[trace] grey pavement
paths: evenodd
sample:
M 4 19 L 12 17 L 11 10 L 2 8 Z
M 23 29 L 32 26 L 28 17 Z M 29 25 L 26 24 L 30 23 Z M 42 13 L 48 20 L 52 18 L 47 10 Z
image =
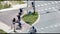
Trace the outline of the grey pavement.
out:
M 17 15 L 19 11 L 20 10 L 10 10 L 12 11 L 8 11 L 2 12 L 0 14 L 0 21 L 1 21 L 8 25 L 9 26 L 11 26 L 12 22 L 12 19 L 17 16 Z

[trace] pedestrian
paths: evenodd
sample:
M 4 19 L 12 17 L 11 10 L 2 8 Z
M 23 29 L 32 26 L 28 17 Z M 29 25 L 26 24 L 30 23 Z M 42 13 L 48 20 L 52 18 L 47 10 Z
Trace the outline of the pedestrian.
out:
M 34 2 L 30 3 L 32 4 L 32 7 L 34 7 Z
M 36 34 L 37 31 L 35 27 L 33 25 L 30 30 L 30 34 Z
M 35 33 L 37 32 L 35 27 L 33 25 L 32 27 Z
M 20 10 L 21 14 L 23 12 L 21 8 Z
M 22 25 L 19 21 L 18 25 L 21 29 L 22 27 Z
M 13 21 L 13 24 L 15 24 L 16 19 L 14 17 L 12 21 Z
M 14 18 L 13 17 L 13 22 L 14 28 L 14 32 L 16 32 L 15 27 L 15 23 L 16 19 Z
M 22 14 L 20 11 L 19 13 L 20 17 Z
M 17 15 L 19 22 L 20 20 L 20 15 Z

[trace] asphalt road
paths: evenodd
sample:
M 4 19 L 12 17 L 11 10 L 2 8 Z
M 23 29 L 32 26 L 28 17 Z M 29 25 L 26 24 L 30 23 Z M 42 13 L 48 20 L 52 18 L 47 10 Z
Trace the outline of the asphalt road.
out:
M 40 20 L 34 25 L 37 30 L 38 33 L 60 33 L 60 11 L 59 13 L 60 5 L 60 1 L 55 2 L 57 1 L 36 1 L 35 4 L 36 9 L 40 14 Z M 16 16 L 19 11 L 20 10 L 11 10 L 13 11 L 8 11 L 0 13 L 0 21 L 1 21 L 10 26 L 12 22 L 12 18 L 16 17 Z M 32 11 L 32 8 L 27 9 L 30 11 Z M 31 2 L 29 2 L 29 5 L 31 5 Z
M 40 20 L 34 25 L 37 30 L 38 33 L 60 33 L 60 10 L 59 12 L 60 6 L 60 1 L 35 1 L 35 6 L 36 12 L 37 10 L 40 14 Z M 31 5 L 31 2 L 32 1 L 29 1 L 30 3 L 27 4 Z M 29 8 L 29 10 L 30 10 L 30 9 Z
M 40 15 L 40 20 L 34 25 L 36 28 L 38 33 L 60 33 L 60 12 L 59 11 L 60 7 L 59 3 L 60 5 L 60 1 L 44 1 L 46 2 L 42 1 L 38 2 L 36 0 L 35 7 L 36 5 L 36 10 L 39 11 Z

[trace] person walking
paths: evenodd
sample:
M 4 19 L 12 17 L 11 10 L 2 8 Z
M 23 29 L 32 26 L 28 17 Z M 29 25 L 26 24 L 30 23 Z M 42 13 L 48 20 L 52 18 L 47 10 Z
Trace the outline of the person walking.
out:
M 35 27 L 33 25 L 30 30 L 30 34 L 36 34 L 37 31 Z
M 35 2 L 33 2 L 31 3 L 35 14 Z
M 20 21 L 20 15 L 17 15 L 18 21 Z
M 14 28 L 14 32 L 16 32 L 15 29 L 15 23 L 16 19 L 14 17 L 12 21 L 13 21 Z
M 22 25 L 19 21 L 18 25 L 20 28 L 21 30 L 22 26 Z
M 21 15 L 23 11 L 21 8 L 20 11 Z
M 20 17 L 22 14 L 20 11 L 19 13 Z

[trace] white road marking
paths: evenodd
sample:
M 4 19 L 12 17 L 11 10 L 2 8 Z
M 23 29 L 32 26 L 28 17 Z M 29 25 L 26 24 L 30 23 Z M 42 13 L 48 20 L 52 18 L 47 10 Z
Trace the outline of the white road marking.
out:
M 48 4 L 50 4 L 49 2 Z
M 37 7 L 36 5 L 35 7 Z
M 56 3 L 52 2 L 50 3 L 54 4 Z
M 46 5 L 48 4 L 43 4 Z
M 47 8 L 50 10 L 52 8 Z
M 60 13 L 60 11 L 57 12 Z
M 42 3 L 41 6 L 44 6 Z
M 38 7 L 40 6 L 39 4 Z
M 44 9 L 47 10 L 49 9 Z
M 52 24 L 50 27 L 51 28 L 53 28 Z
M 55 9 L 55 7 L 52 7 L 52 9 Z
M 58 3 L 56 0 L 55 3 Z
M 54 27 L 58 27 L 58 25 L 54 25 Z
M 59 0 L 58 2 L 60 2 Z
M 39 9 L 38 11 L 40 11 Z
M 43 29 L 45 28 L 40 28 Z

